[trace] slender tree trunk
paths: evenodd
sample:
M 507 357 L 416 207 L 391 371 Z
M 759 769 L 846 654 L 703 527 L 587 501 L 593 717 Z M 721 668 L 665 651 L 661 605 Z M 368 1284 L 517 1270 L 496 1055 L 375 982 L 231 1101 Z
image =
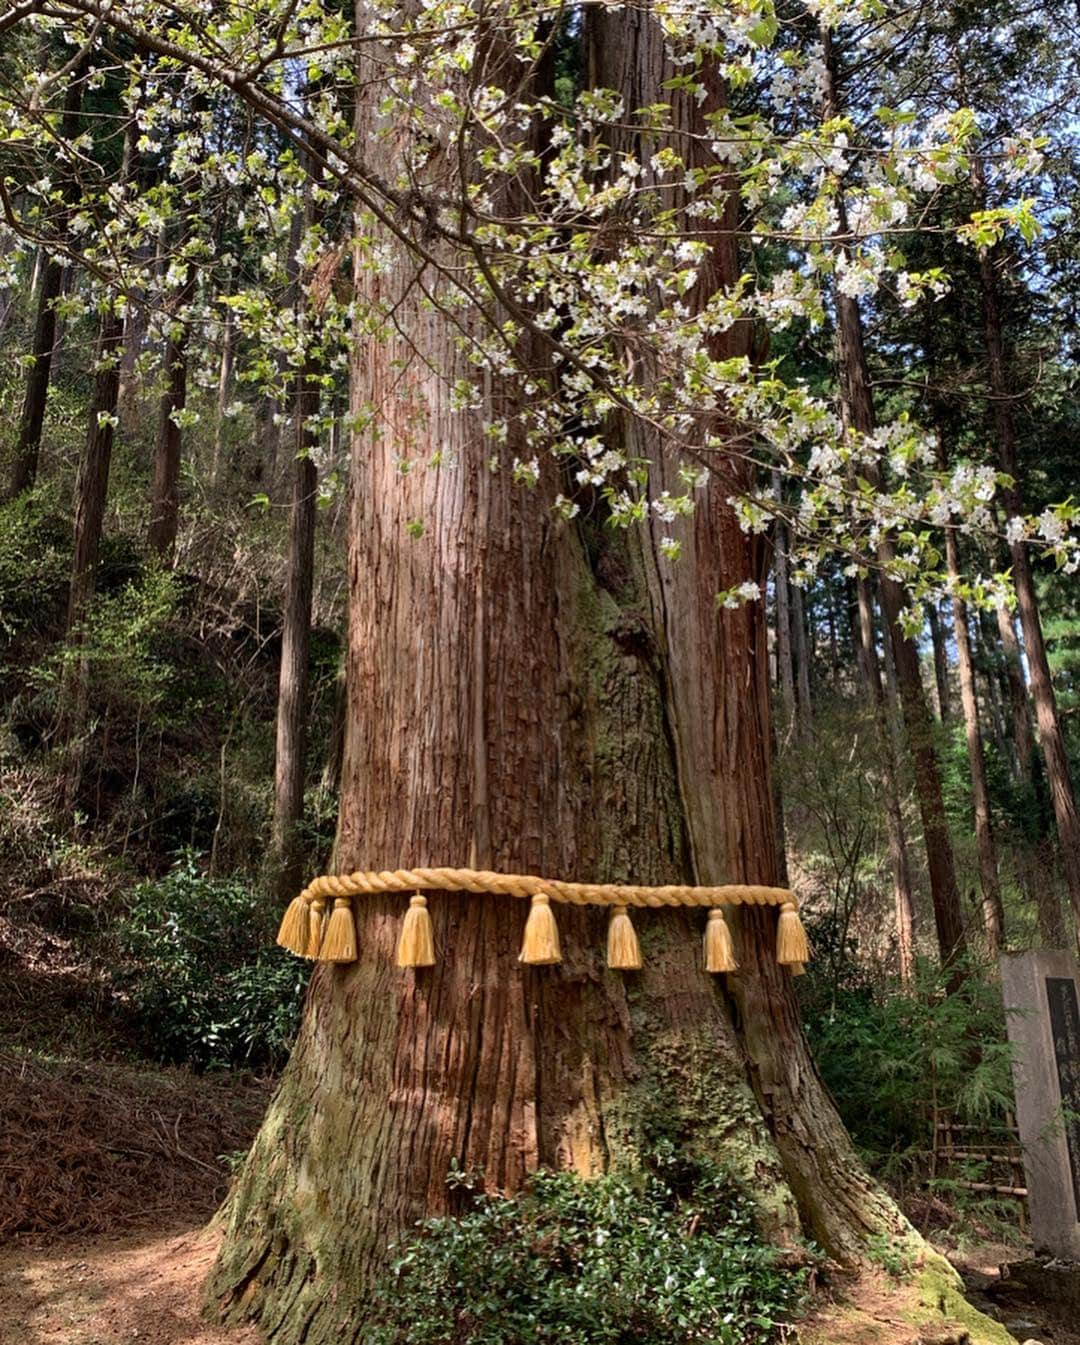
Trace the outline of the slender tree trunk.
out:
M 944 806 L 940 773 L 933 742 L 933 721 L 922 681 L 916 645 L 904 635 L 900 622 L 908 594 L 889 574 L 894 557 L 892 543 L 886 538 L 877 549 L 882 571 L 880 587 L 883 610 L 893 653 L 908 748 L 915 770 L 915 783 L 923 831 L 939 949 L 943 965 L 948 966 L 965 952 L 964 920 Z M 873 434 L 876 422 L 861 316 L 857 300 L 836 288 L 834 292 L 839 373 L 845 423 L 859 434 Z M 827 75 L 826 116 L 837 116 L 842 111 L 836 92 L 835 58 L 828 31 L 823 29 Z M 859 470 L 873 488 L 880 489 L 883 481 L 876 465 L 863 464 Z M 841 239 L 848 233 L 841 189 L 838 197 Z
M 1010 554 L 1040 742 L 1056 821 L 1067 888 L 1073 912 L 1075 937 L 1080 941 L 1080 822 L 1046 649 L 1028 549 L 1021 540 L 1010 545 Z M 1024 503 L 1020 482 L 1015 424 L 1007 369 L 994 255 L 985 248 L 980 254 L 980 275 L 991 398 L 1000 467 L 1015 483 L 1003 490 L 1004 505 L 1010 517 L 1024 514 Z
M 883 611 L 892 648 L 908 747 L 915 770 L 916 792 L 922 821 L 939 949 L 943 964 L 949 966 L 965 949 L 964 923 L 943 799 L 940 773 L 933 744 L 933 725 L 914 643 L 904 635 L 899 621 L 907 600 L 903 588 L 887 574 L 893 558 L 891 545 L 886 541 L 879 549 L 883 570 L 880 584 Z M 838 326 L 841 381 L 850 424 L 861 433 L 873 433 L 874 424 L 873 405 L 866 362 L 861 319 L 856 301 L 838 291 L 835 297 Z M 864 467 L 863 472 L 868 478 L 876 473 Z
M 950 719 L 950 701 L 948 660 L 945 637 L 941 619 L 936 603 L 927 604 L 927 611 L 931 635 L 939 716 L 942 724 Z
M 987 689 L 986 696 L 993 742 L 1004 760 L 1009 761 L 1011 750 L 1009 732 L 1007 727 L 1005 706 L 1009 690 L 996 623 L 988 612 L 980 609 L 973 614 L 972 631 L 976 668 L 981 664 L 984 671 Z
M 972 784 L 972 796 L 982 898 L 983 922 L 990 956 L 996 960 L 1004 941 L 1004 920 L 996 851 L 991 820 L 984 751 L 979 716 L 967 607 L 957 588 L 960 576 L 956 537 L 953 528 L 946 528 L 946 561 L 948 574 L 953 582 L 952 604 L 954 632 L 968 760 Z
M 665 563 L 654 524 L 629 535 L 584 512 L 573 524 L 549 522 L 564 479 L 549 458 L 530 492 L 488 468 L 482 420 L 514 417 L 514 390 L 489 385 L 480 412 L 453 412 L 448 390 L 471 371 L 449 324 L 439 324 L 415 292 L 413 263 L 406 258 L 375 278 L 358 267 L 357 282 L 395 305 L 395 335 L 353 355 L 353 414 L 372 403 L 385 409 L 379 435 L 354 431 L 347 732 L 338 841 L 340 869 L 463 861 L 491 868 L 649 881 L 776 876 L 767 645 L 762 603 L 717 611 L 717 590 L 766 573 L 759 540 L 745 536 L 728 501 L 738 461 L 715 472 L 693 517 L 678 521 L 686 565 Z M 403 901 L 379 896 L 359 903 L 360 961 L 345 968 L 318 968 L 291 1065 L 226 1210 L 226 1236 L 210 1287 L 227 1317 L 259 1319 L 271 1344 L 363 1341 L 370 1281 L 386 1264 L 388 1244 L 425 1215 L 452 1208 L 448 1166 L 482 1167 L 487 1187 L 513 1193 L 540 1164 L 591 1174 L 634 1162 L 660 1115 L 666 1132 L 706 1145 L 754 1185 L 764 1226 L 783 1239 L 800 1223 L 836 1256 L 853 1257 L 877 1229 L 908 1231 L 859 1166 L 805 1047 L 790 979 L 774 962 L 775 917 L 757 907 L 744 912 L 737 931 L 744 971 L 736 980 L 740 1033 L 723 988 L 700 971 L 700 923 L 682 911 L 646 912 L 640 922 L 647 966 L 632 981 L 602 968 L 605 918 L 595 910 L 559 907 L 564 964 L 534 969 L 515 960 L 525 914 L 510 900 L 438 894 L 431 902 L 439 960 L 432 969 L 400 973 L 392 964 Z M 647 9 L 591 13 L 591 55 L 603 82 L 627 88 L 627 107 L 656 102 L 674 74 Z M 452 480 L 439 471 L 398 471 L 420 422 L 456 464 Z M 677 111 L 706 146 L 704 108 L 676 93 Z M 379 145 L 368 107 L 359 107 L 363 142 Z M 718 247 L 714 261 L 724 276 L 736 257 Z M 655 462 L 657 486 L 676 464 Z M 406 525 L 424 520 L 420 539 Z
M 145 348 L 149 324 L 148 295 L 141 288 L 130 294 L 125 322 L 124 349 L 121 362 L 120 379 L 119 413 L 125 429 L 136 427 L 139 418 L 142 383 L 140 360 Z M 137 255 L 140 268 L 154 263 L 156 248 L 152 242 L 141 245 Z M 152 185 L 154 174 L 145 170 L 140 176 L 141 184 L 145 187 Z
M 165 384 L 159 403 L 158 428 L 150 495 L 150 514 L 147 537 L 149 547 L 166 563 L 171 563 L 179 527 L 179 486 L 183 444 L 183 428 L 180 419 L 186 405 L 189 326 L 187 312 L 194 291 L 195 269 L 190 266 L 172 304 L 164 352 L 164 370 Z
M 786 523 L 778 519 L 775 526 L 774 543 L 774 568 L 776 603 L 776 654 L 782 713 L 781 720 L 784 731 L 788 733 L 795 723 L 795 690 L 791 633 L 791 609 L 788 573 L 788 539 Z M 773 493 L 778 499 L 782 483 L 779 472 L 773 472 Z
M 74 807 L 82 780 L 89 695 L 89 667 L 82 653 L 83 635 L 82 628 L 93 596 L 107 494 L 119 391 L 119 365 L 123 340 L 123 324 L 110 303 L 101 319 L 97 344 L 95 385 L 89 413 L 87 438 L 78 473 L 75 493 L 74 548 L 66 627 L 68 658 L 61 687 L 61 738 L 65 746 L 65 799 L 69 809 Z
M 222 345 L 216 399 L 214 435 L 210 473 L 210 482 L 212 487 L 216 487 L 220 474 L 226 417 L 232 378 L 233 358 L 233 317 L 231 308 L 226 310 L 222 331 Z
M 1005 665 L 1012 722 L 1012 756 L 1017 783 L 1030 784 L 1032 780 L 1035 745 L 1023 665 L 1012 613 L 1003 606 L 997 609 L 996 616 Z
M 1000 606 L 996 614 L 1003 653 L 1012 722 L 1012 735 L 1015 775 L 1018 784 L 1030 791 L 1033 805 L 1035 781 L 1038 766 L 1023 664 L 1012 613 Z M 1042 945 L 1051 948 L 1064 948 L 1067 941 L 1063 911 L 1055 879 L 1053 862 L 1047 863 L 1040 853 L 1042 837 L 1027 833 L 1018 846 L 1016 860 L 1021 886 L 1036 911 Z
M 249 466 L 253 480 L 263 483 L 267 495 L 273 498 L 281 471 L 280 463 L 283 437 L 280 420 L 285 414 L 278 400 L 266 396 L 261 400 L 257 419 L 259 427 L 257 457 Z
M 864 687 L 873 703 L 878 740 L 884 759 L 884 767 L 880 774 L 894 892 L 894 907 L 899 975 L 904 984 L 910 983 L 914 968 L 914 897 L 906 832 L 899 792 L 899 760 L 893 725 L 894 721 L 883 684 L 876 643 L 873 598 L 869 579 L 863 575 L 857 581 L 859 665 Z
M 340 790 L 345 738 L 346 710 L 346 685 L 343 666 L 338 669 L 335 681 L 333 700 L 333 708 L 329 738 L 321 776 L 322 789 L 332 794 L 338 794 Z
M 57 341 L 57 319 L 55 305 L 62 292 L 64 279 L 64 265 L 59 258 L 39 248 L 40 273 L 31 359 L 28 367 L 8 497 L 13 498 L 33 487 L 37 476 L 50 381 Z M 72 144 L 79 135 L 84 63 L 80 62 L 78 68 L 71 74 L 65 96 L 59 131 L 61 142 Z M 77 190 L 74 183 L 66 180 L 62 190 L 69 204 Z
M 790 589 L 792 623 L 797 682 L 797 728 L 801 737 L 810 731 L 813 718 L 813 708 L 810 681 L 810 658 L 803 591 L 801 587 L 793 584 Z
M 317 468 L 313 453 L 318 444 L 318 433 L 309 426 L 319 407 L 318 366 L 308 359 L 301 373 L 295 401 L 294 421 L 296 446 L 289 523 L 288 553 L 277 710 L 274 805 L 272 844 L 276 891 L 284 899 L 296 894 L 302 884 L 303 854 L 297 831 L 303 817 L 309 709 L 309 670 L 317 496 Z
M 280 899 L 287 900 L 301 887 L 303 856 L 298 829 L 303 819 L 309 711 L 309 667 L 317 503 L 317 468 L 314 454 L 319 442 L 315 422 L 320 410 L 319 361 L 311 345 L 296 378 L 292 409 L 293 438 L 291 499 L 281 658 L 277 708 L 274 811 L 272 833 L 272 851 L 275 884 Z M 315 302 L 306 293 L 297 272 L 290 287 L 298 326 L 313 343 L 319 320 Z M 317 221 L 320 211 L 312 186 L 307 186 L 303 211 L 298 211 L 289 235 L 295 255 L 303 232 Z
M 41 277 L 36 299 L 36 313 L 30 364 L 27 371 L 24 396 L 15 448 L 15 455 L 7 496 L 12 499 L 34 486 L 37 476 L 56 332 L 55 304 L 60 295 L 64 267 L 58 258 L 46 256 L 41 271 Z

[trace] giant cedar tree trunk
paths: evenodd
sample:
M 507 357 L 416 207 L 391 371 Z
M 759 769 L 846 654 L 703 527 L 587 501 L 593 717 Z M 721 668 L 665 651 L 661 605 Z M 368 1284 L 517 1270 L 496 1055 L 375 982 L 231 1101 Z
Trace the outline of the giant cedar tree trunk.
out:
M 354 433 L 346 735 L 337 859 L 339 870 L 451 863 L 605 880 L 773 882 L 777 872 L 771 777 L 767 650 L 761 604 L 717 611 L 716 591 L 765 573 L 759 543 L 742 534 L 727 500 L 733 482 L 721 464 L 694 517 L 681 523 L 684 557 L 675 569 L 660 562 L 653 531 L 622 535 L 593 520 L 555 523 L 550 507 L 565 483 L 548 460 L 531 492 L 488 470 L 482 420 L 513 416 L 509 391 L 488 386 L 480 413 L 452 412 L 448 388 L 470 372 L 447 324 L 409 289 L 413 266 L 403 255 L 392 272 L 361 280 L 396 306 L 395 337 L 353 359 L 353 410 L 381 407 L 378 433 Z M 392 962 L 404 901 L 383 896 L 358 902 L 359 962 L 316 970 L 299 1039 L 279 1091 L 225 1212 L 226 1239 L 208 1287 L 225 1317 L 258 1319 L 272 1343 L 361 1341 L 368 1285 L 386 1264 L 388 1244 L 424 1215 L 452 1209 L 448 1167 L 483 1168 L 488 1187 L 513 1193 L 540 1164 L 592 1174 L 635 1161 L 651 1123 L 728 1161 L 759 1196 L 762 1226 L 779 1241 L 803 1228 L 838 1256 L 854 1257 L 874 1229 L 907 1227 L 861 1169 L 806 1048 L 789 977 L 774 961 L 775 912 L 753 909 L 737 925 L 743 972 L 727 987 L 700 970 L 701 919 L 681 910 L 636 914 L 646 969 L 629 977 L 603 967 L 604 912 L 558 906 L 565 961 L 555 968 L 522 967 L 516 960 L 525 913 L 515 900 L 431 894 L 439 959 L 431 970 L 399 971 Z M 623 8 L 596 21 L 608 82 L 635 88 L 633 106 L 659 101 L 669 70 L 647 13 Z M 734 249 L 716 249 L 718 279 L 733 276 Z M 434 444 L 449 467 L 423 467 Z M 658 462 L 655 489 L 676 469 Z

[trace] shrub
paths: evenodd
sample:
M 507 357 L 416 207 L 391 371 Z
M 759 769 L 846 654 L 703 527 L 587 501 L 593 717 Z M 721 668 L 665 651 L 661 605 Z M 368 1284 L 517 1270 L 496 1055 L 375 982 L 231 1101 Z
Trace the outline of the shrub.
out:
M 946 994 L 944 973 L 921 958 L 910 988 L 890 983 L 876 986 L 853 972 L 846 983 L 834 989 L 808 975 L 802 996 L 805 1025 L 818 1065 L 854 1140 L 874 1168 L 890 1180 L 925 1176 L 934 1144 L 934 1122 L 945 1115 L 959 1122 L 990 1126 L 1002 1122 L 1012 1107 L 1011 1052 L 1006 1039 L 1004 1011 L 999 989 L 972 966 L 958 989 Z
M 53 490 L 39 489 L 0 505 L 0 640 L 6 641 L 27 630 L 39 632 L 61 619 L 66 604 L 72 543 L 70 519 L 60 509 Z
M 124 983 L 138 1030 L 153 1055 L 171 1063 L 186 1062 L 201 1066 L 278 1063 L 287 1051 L 296 1028 L 308 973 L 307 965 L 285 956 L 274 944 L 266 899 L 240 878 L 212 879 L 200 873 L 195 855 L 186 854 L 163 880 L 139 884 L 133 891 L 130 907 L 120 926 L 120 943 L 129 962 Z
M 472 1181 L 454 1173 L 450 1179 L 472 1203 L 464 1215 L 427 1220 L 414 1240 L 399 1248 L 389 1275 L 377 1293 L 371 1345 L 466 1345 L 684 1345 L 688 1342 L 745 1345 L 772 1339 L 778 1321 L 798 1310 L 805 1287 L 805 1271 L 782 1268 L 756 1231 L 751 1200 L 712 1162 L 674 1157 L 670 1150 L 641 1172 L 585 1180 L 571 1173 L 537 1173 L 523 1194 L 513 1199 L 474 1193 Z

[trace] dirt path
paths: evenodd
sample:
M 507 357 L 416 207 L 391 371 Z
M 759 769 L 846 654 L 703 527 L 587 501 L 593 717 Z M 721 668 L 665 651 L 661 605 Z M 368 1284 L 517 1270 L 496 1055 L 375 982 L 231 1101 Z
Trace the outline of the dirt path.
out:
M 250 1329 L 224 1331 L 204 1322 L 199 1313 L 201 1286 L 216 1250 L 216 1235 L 201 1227 L 129 1234 L 116 1238 L 66 1239 L 44 1248 L 15 1244 L 0 1251 L 0 1342 L 4 1345 L 136 1345 L 258 1345 L 258 1335 Z

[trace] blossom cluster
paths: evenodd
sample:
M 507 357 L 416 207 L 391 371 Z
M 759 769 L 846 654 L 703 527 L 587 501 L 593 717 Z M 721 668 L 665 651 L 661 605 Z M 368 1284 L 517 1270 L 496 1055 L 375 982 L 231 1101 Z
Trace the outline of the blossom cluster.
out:
M 1077 568 L 1076 511 L 1066 504 L 1035 519 L 1002 519 L 993 456 L 941 469 L 931 438 L 904 412 L 866 434 L 847 426 L 834 399 L 795 380 L 761 348 L 760 333 L 827 325 L 839 297 L 862 304 L 932 305 L 951 284 L 943 267 L 909 268 L 903 250 L 935 195 L 957 187 L 977 164 L 988 193 L 982 207 L 954 227 L 960 241 L 984 249 L 1015 232 L 1030 242 L 1039 226 L 1031 184 L 1041 171 L 1042 141 L 1022 130 L 987 146 L 977 116 L 962 106 L 892 106 L 872 98 L 836 106 L 827 44 L 840 32 L 855 51 L 880 52 L 911 19 L 886 15 L 877 0 L 811 0 L 784 22 L 771 0 L 658 0 L 636 8 L 595 0 L 566 11 L 527 0 L 479 6 L 469 0 L 364 1 L 351 16 L 321 0 L 199 0 L 178 8 L 161 0 L 131 0 L 118 15 L 95 0 L 64 0 L 24 20 L 34 43 L 54 43 L 60 64 L 87 49 L 86 89 L 118 84 L 132 130 L 127 173 L 101 168 L 106 154 L 91 130 L 58 149 L 59 99 L 25 54 L 22 91 L 0 104 L 0 132 L 9 144 L 3 182 L 25 238 L 62 240 L 94 278 L 70 303 L 137 302 L 153 294 L 155 335 L 182 317 L 211 336 L 231 314 L 247 342 L 246 376 L 266 390 L 315 358 L 331 382 L 357 344 L 391 333 L 402 292 L 417 287 L 456 331 L 458 361 L 442 373 L 456 414 L 473 417 L 490 445 L 492 463 L 528 489 L 551 454 L 567 468 L 555 511 L 572 520 L 586 491 L 603 499 L 613 525 L 670 524 L 660 550 L 678 559 L 678 523 L 720 479 L 744 528 L 760 532 L 782 513 L 791 533 L 794 574 L 805 580 L 838 551 L 854 569 L 881 563 L 918 598 L 942 585 L 940 530 L 998 534 L 1036 546 L 1070 570 Z M 347 298 L 325 283 L 316 305 L 297 303 L 297 290 L 351 256 L 360 282 Z M 646 68 L 626 74 L 617 53 L 619 23 L 645 24 Z M 126 62 L 96 36 L 102 23 L 135 42 Z M 551 80 L 555 56 L 589 50 L 574 74 Z M 657 485 L 659 460 L 677 463 L 680 489 Z M 789 483 L 780 502 L 768 484 L 777 469 Z M 719 596 L 723 605 L 753 596 L 739 588 Z M 361 411 L 352 428 L 366 433 L 372 415 Z

